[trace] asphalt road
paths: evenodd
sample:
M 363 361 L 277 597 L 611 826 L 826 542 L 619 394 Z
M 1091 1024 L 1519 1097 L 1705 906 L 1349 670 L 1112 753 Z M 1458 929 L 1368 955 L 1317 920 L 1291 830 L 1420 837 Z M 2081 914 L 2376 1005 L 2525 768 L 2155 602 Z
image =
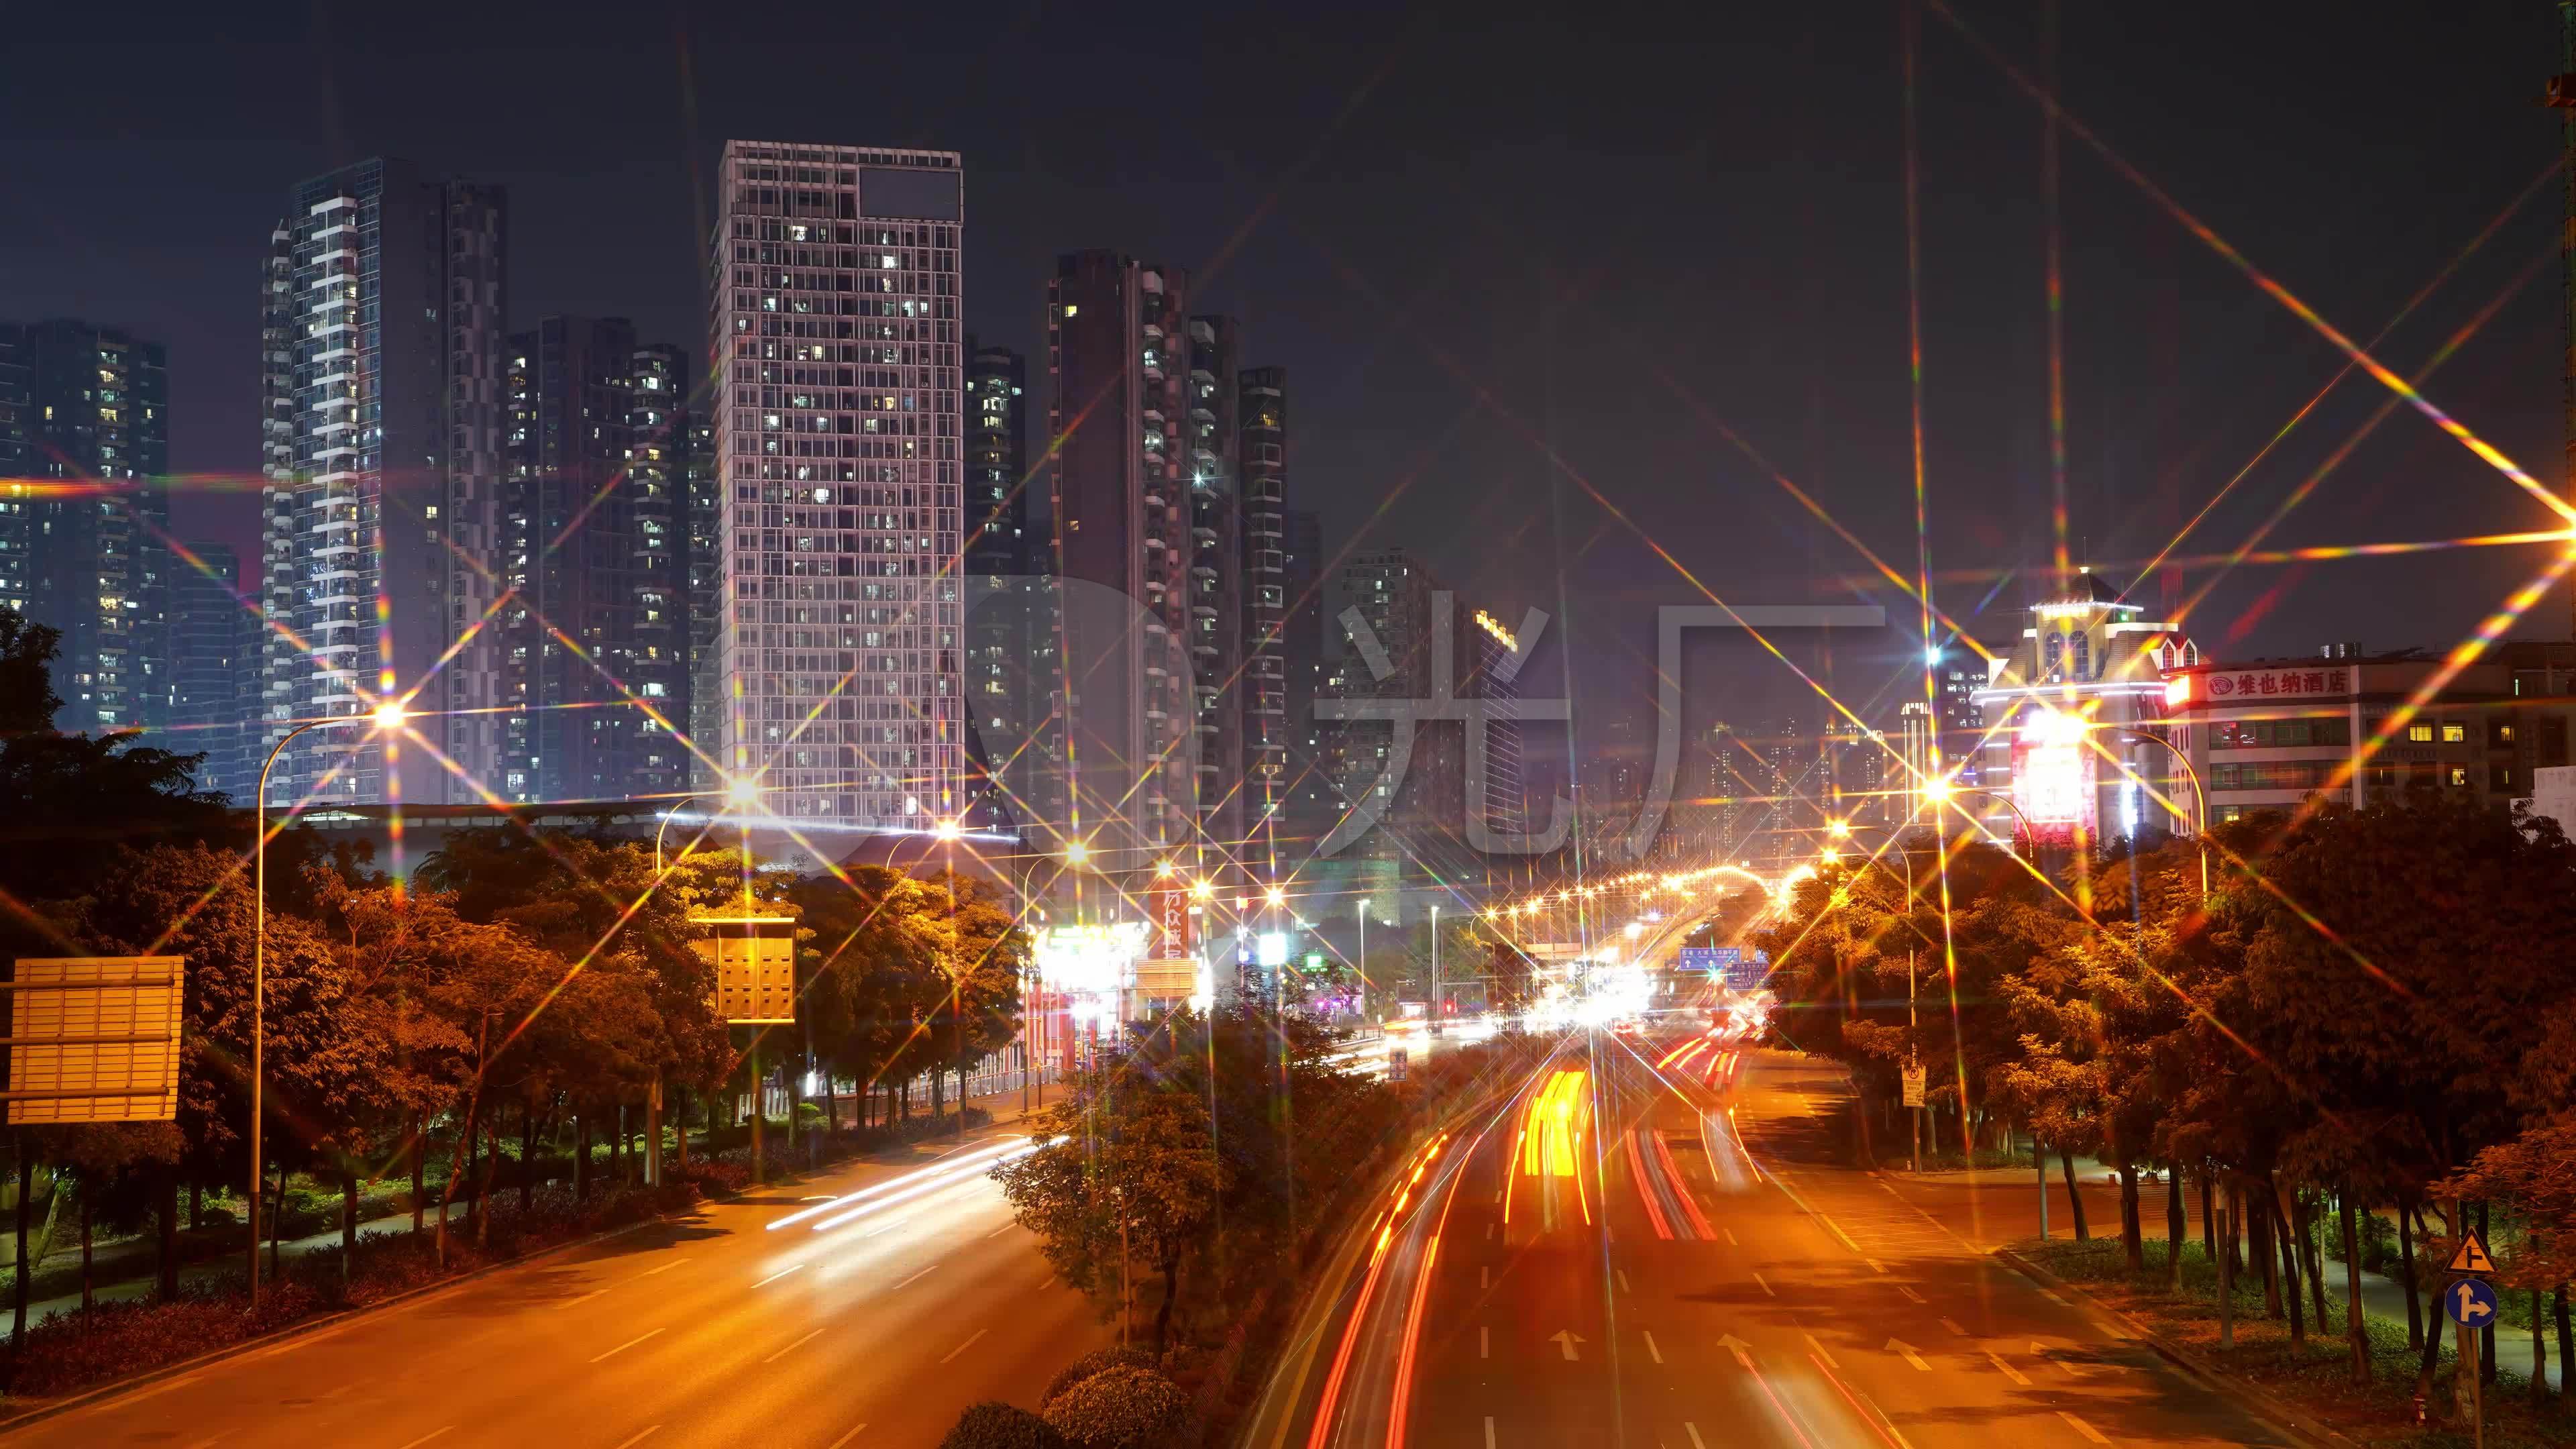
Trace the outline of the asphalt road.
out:
M 1998 1445 L 2287 1445 L 2297 1441 L 2187 1378 L 2104 1321 L 1998 1263 L 1875 1176 L 1833 1164 L 1823 1126 L 1842 1096 L 1840 1074 L 1781 1052 L 1743 1055 L 1731 1091 L 1654 1067 L 1684 1039 L 1632 1042 L 1602 1034 L 1576 1039 L 1499 1104 L 1471 1116 L 1388 1185 L 1376 1217 L 1350 1235 L 1265 1392 L 1248 1443 L 1256 1449 L 1395 1449 L 1399 1446 L 1706 1449 L 1735 1444 L 1991 1449 Z
M 990 1396 L 1032 1405 L 1047 1376 L 1106 1337 L 1081 1297 L 1055 1280 L 980 1165 L 962 1158 L 1022 1139 L 1006 1131 L 981 1135 L 959 1154 L 850 1167 L 462 1286 L 11 1432 L 10 1446 L 226 1446 L 292 1442 L 407 1449 L 502 1445 L 571 1449 L 757 1444 L 766 1449 L 847 1449 L 935 1444 L 964 1404 Z M 775 1229 L 770 1224 L 817 1206 L 806 1195 L 871 1194 Z

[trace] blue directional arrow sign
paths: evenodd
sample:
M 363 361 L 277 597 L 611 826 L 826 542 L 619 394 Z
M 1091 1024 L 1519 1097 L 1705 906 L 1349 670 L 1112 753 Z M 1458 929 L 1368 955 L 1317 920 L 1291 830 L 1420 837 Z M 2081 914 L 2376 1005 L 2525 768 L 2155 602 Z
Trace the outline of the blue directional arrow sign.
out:
M 2483 1280 L 2471 1278 L 2457 1281 L 2444 1290 L 2443 1298 L 2446 1311 L 2453 1321 L 2466 1328 L 2481 1328 L 2492 1322 L 2498 1306 L 2496 1291 Z

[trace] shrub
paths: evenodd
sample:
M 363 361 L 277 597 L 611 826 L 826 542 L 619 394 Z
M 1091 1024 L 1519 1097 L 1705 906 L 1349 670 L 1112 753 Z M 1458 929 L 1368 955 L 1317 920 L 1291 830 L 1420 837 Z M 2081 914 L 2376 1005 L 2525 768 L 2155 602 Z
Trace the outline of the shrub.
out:
M 1038 1398 L 1041 1407 L 1051 1404 L 1067 1390 L 1084 1380 L 1112 1367 L 1156 1368 L 1156 1360 L 1150 1352 L 1134 1346 L 1111 1346 L 1086 1353 L 1055 1375 Z
M 1039 1415 L 1006 1403 L 986 1400 L 969 1406 L 940 1443 L 940 1449 L 1066 1449 L 1067 1441 Z
M 1161 1449 L 1187 1441 L 1191 1405 L 1180 1388 L 1155 1370 L 1131 1366 L 1108 1368 L 1075 1384 L 1045 1408 L 1044 1419 L 1081 1449 Z

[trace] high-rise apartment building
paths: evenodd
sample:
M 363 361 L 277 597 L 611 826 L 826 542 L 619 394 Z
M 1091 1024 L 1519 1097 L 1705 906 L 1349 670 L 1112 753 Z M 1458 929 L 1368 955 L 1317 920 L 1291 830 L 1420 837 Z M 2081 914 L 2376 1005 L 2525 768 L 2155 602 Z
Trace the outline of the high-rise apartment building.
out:
M 1476 739 L 1473 724 L 1449 720 L 1387 722 L 1363 719 L 1321 723 L 1323 768 L 1336 791 L 1336 822 L 1355 815 L 1378 822 L 1336 853 L 1378 863 L 1360 877 L 1392 883 L 1476 879 L 1490 872 L 1489 835 L 1519 836 L 1527 824 L 1521 731 L 1516 720 L 1486 725 Z M 1518 681 L 1507 665 L 1517 646 L 1510 630 L 1492 613 L 1460 602 L 1419 559 L 1404 549 L 1353 553 L 1336 568 L 1328 591 L 1335 648 L 1325 666 L 1321 694 L 1333 700 L 1518 700 Z M 1390 773 L 1401 749 L 1406 756 L 1400 776 Z
M 506 205 L 499 187 L 430 179 L 405 162 L 376 157 L 294 186 L 264 267 L 262 363 L 266 541 L 261 598 L 270 625 L 264 663 L 264 735 L 275 741 L 306 720 L 365 714 L 382 702 L 401 701 L 415 714 L 407 739 L 357 727 L 307 732 L 293 742 L 270 780 L 271 801 L 463 803 L 499 779 L 500 631 L 484 626 L 500 592 L 498 502 L 501 488 Z
M 1290 627 L 1294 602 L 1290 593 L 1290 545 L 1286 499 L 1287 460 L 1286 373 L 1283 367 L 1244 368 L 1239 376 L 1237 461 L 1241 502 L 1242 681 L 1240 734 L 1248 821 L 1253 821 L 1264 857 L 1292 867 L 1304 854 L 1293 847 L 1294 825 L 1280 817 L 1290 812 Z M 1293 848 L 1282 849 L 1284 833 Z
M 168 471 L 166 362 L 162 345 L 82 321 L 57 319 L 0 329 L 0 477 L 37 480 L 0 485 L 0 602 L 61 633 L 53 685 L 65 704 L 57 726 L 67 730 L 159 729 L 167 724 L 172 696 L 167 495 L 155 480 Z M 96 485 L 42 496 L 45 484 Z
M 1228 843 L 1245 841 L 1249 824 L 1259 818 L 1259 800 L 1247 771 L 1244 744 L 1247 715 L 1244 566 L 1246 561 L 1244 500 L 1240 491 L 1240 328 L 1230 316 L 1196 315 L 1189 322 L 1185 395 L 1187 416 L 1181 427 L 1189 522 L 1186 632 L 1191 675 L 1192 726 L 1199 742 L 1195 753 L 1197 827 L 1203 840 Z M 1233 853 L 1249 859 L 1241 845 Z
M 964 555 L 967 584 L 964 680 L 973 773 L 965 818 L 978 828 L 999 830 L 1046 814 L 1053 776 L 1050 757 L 1036 746 L 1056 684 L 1048 665 L 1052 658 L 1051 598 L 1028 519 L 1029 482 L 1026 446 L 1026 360 L 1009 348 L 976 346 L 970 337 L 966 370 L 965 431 L 967 512 Z
M 1112 850 L 1220 847 L 1234 836 L 1201 837 L 1191 603 L 1198 546 L 1192 527 L 1193 386 L 1186 272 L 1091 249 L 1062 256 L 1048 290 L 1049 492 L 1057 559 L 1067 810 L 1058 830 L 1109 834 Z
M 690 680 L 686 610 L 687 359 L 675 346 L 639 346 L 629 321 L 555 316 L 506 340 L 504 366 L 508 428 L 499 514 L 503 576 L 511 594 L 501 616 L 502 761 L 495 791 L 510 801 L 591 800 L 677 794 L 688 778 L 686 749 L 673 728 L 686 728 Z
M 1323 603 L 1324 553 L 1319 515 L 1311 510 L 1285 509 L 1281 583 L 1286 596 L 1279 647 L 1284 685 L 1283 708 L 1287 730 L 1286 773 L 1278 793 L 1288 822 L 1280 831 L 1281 840 L 1295 840 L 1295 849 L 1280 852 L 1292 863 L 1302 860 L 1338 816 L 1333 804 L 1336 794 L 1324 755 L 1324 727 L 1315 717 L 1314 703 L 1324 677 L 1325 621 Z
M 725 701 L 718 757 L 735 778 L 757 783 L 767 812 L 882 828 L 928 829 L 963 810 L 966 775 L 961 688 L 962 343 L 959 320 L 962 173 L 957 153 L 731 140 L 722 157 L 708 275 L 721 598 L 715 682 Z
M 236 802 L 249 803 L 265 751 L 256 750 L 263 631 L 255 599 L 243 592 L 239 559 L 233 547 L 211 541 L 185 545 L 190 558 L 181 560 L 173 572 L 170 627 L 174 643 L 173 690 L 168 747 L 179 753 L 205 756 L 194 776 L 198 788 L 222 792 Z
M 719 473 L 715 453 L 713 411 L 701 379 L 701 387 L 689 398 L 685 411 L 684 493 L 687 542 L 684 571 L 689 680 L 688 716 L 682 721 L 690 741 L 687 788 L 698 792 L 721 789 L 716 766 L 728 705 L 717 678 L 724 616 L 722 582 L 726 559 L 722 544 Z

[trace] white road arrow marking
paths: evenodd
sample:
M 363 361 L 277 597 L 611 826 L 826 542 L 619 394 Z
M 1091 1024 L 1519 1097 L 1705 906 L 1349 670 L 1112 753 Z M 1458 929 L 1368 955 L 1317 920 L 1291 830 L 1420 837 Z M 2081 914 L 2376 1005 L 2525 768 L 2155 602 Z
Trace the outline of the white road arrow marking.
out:
M 1884 1346 L 1885 1350 L 1899 1354 L 1916 1370 L 1926 1372 L 1930 1371 L 1930 1367 L 1911 1346 L 1902 1341 L 1890 1338 Z
M 1576 1346 L 1585 1341 L 1581 1336 L 1575 1334 L 1570 1330 L 1563 1330 L 1548 1341 L 1558 1343 L 1565 1361 L 1577 1361 L 1579 1357 Z
M 1721 1346 L 1731 1351 L 1741 1366 L 1749 1370 L 1752 1366 L 1748 1351 L 1749 1345 L 1731 1334 L 1726 1334 L 1721 1337 Z

